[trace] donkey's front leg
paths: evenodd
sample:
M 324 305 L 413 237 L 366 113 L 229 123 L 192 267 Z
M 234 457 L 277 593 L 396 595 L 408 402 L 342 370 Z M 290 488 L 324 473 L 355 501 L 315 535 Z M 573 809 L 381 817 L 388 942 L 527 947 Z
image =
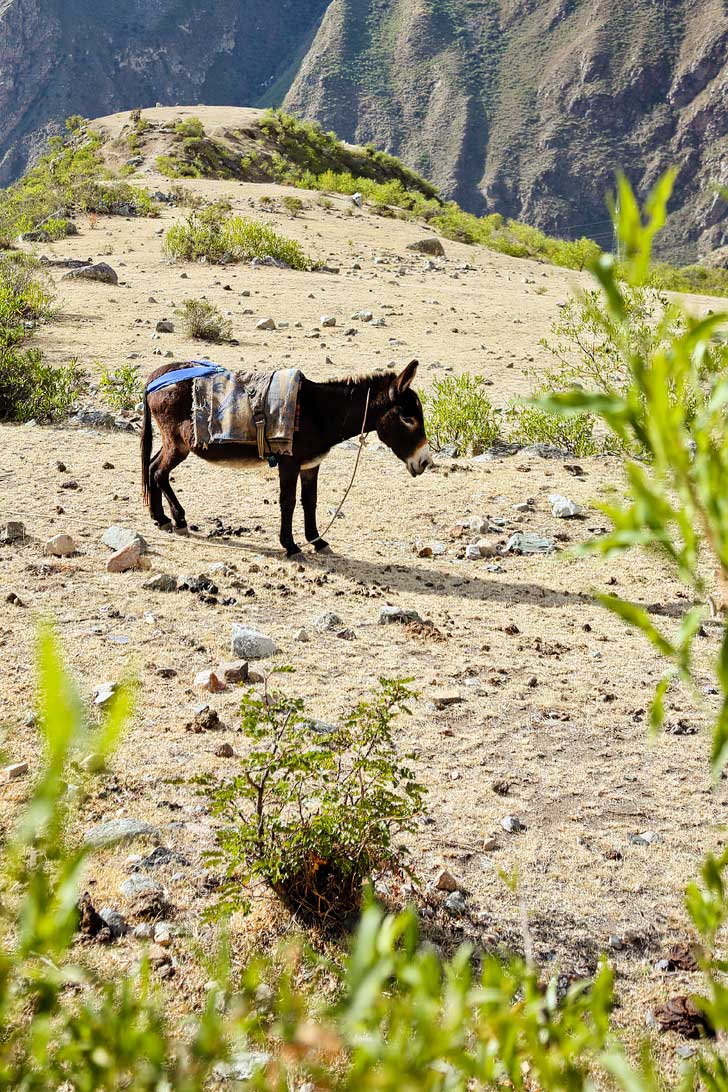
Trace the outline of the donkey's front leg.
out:
M 306 539 L 309 543 L 313 543 L 317 552 L 328 549 L 328 543 L 319 538 L 317 527 L 317 488 L 319 469 L 318 465 L 309 469 L 301 469 L 301 498 L 304 514 Z
M 296 492 L 300 466 L 289 457 L 281 457 L 279 461 L 279 483 L 280 491 L 279 495 L 281 520 L 280 529 L 280 542 L 289 557 L 300 553 L 300 549 L 294 540 L 292 530 L 293 515 L 296 503 Z

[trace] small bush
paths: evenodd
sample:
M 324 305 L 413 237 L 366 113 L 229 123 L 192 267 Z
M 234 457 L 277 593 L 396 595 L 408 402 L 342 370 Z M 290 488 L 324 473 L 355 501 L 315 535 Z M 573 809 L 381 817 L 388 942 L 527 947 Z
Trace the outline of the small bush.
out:
M 371 700 L 358 702 L 339 728 L 325 728 L 305 716 L 303 702 L 277 693 L 247 694 L 242 703 L 242 731 L 253 746 L 240 774 L 213 792 L 212 811 L 228 824 L 217 833 L 219 849 L 213 858 L 226 865 L 228 880 L 219 905 L 220 913 L 249 906 L 249 894 L 245 886 L 255 880 L 265 880 L 288 906 L 308 919 L 339 923 L 359 906 L 364 882 L 385 871 L 403 872 L 406 851 L 395 841 L 402 832 L 412 831 L 423 808 L 424 789 L 397 753 L 392 731 L 396 715 L 409 712 L 406 702 L 413 696 L 405 682 L 381 679 L 380 688 Z
M 298 216 L 304 209 L 304 203 L 298 198 L 286 194 L 282 199 L 282 204 L 286 210 L 294 217 Z
M 448 444 L 454 444 L 460 453 L 477 455 L 493 445 L 498 437 L 498 424 L 494 409 L 484 390 L 482 378 L 478 376 L 463 375 L 456 378 L 449 377 L 435 382 L 432 393 L 424 397 L 426 431 L 433 448 L 438 451 Z
M 509 442 L 525 446 L 536 444 L 547 444 L 564 450 L 576 456 L 582 457 L 594 454 L 599 450 L 593 436 L 594 418 L 587 414 L 577 415 L 569 417 L 548 411 L 538 406 L 511 402 L 502 416 L 507 425 L 507 438 Z M 536 397 L 543 396 L 546 392 L 537 392 Z
M 205 136 L 205 130 L 202 122 L 198 117 L 193 117 L 188 119 L 182 120 L 176 123 L 175 128 L 175 134 L 185 138 L 201 138 Z
M 257 258 L 271 257 L 283 262 L 292 268 L 302 270 L 311 269 L 311 263 L 298 243 L 275 232 L 270 226 L 245 219 L 239 216 L 228 216 L 216 205 L 199 211 L 193 211 L 187 219 L 172 226 L 164 238 L 164 252 L 177 260 L 194 261 L 205 260 L 217 263 L 229 261 L 236 262 Z
M 85 387 L 85 378 L 76 360 L 67 365 L 55 367 L 45 362 L 39 350 L 32 348 L 24 350 L 17 345 L 2 345 L 3 333 L 0 329 L 0 419 L 21 422 L 33 420 L 43 423 L 61 420 L 71 412 Z
M 53 284 L 43 266 L 34 258 L 22 253 L 11 252 L 0 256 L 0 328 L 14 327 L 21 323 L 34 322 L 50 318 L 53 311 L 54 290 Z
M 99 383 L 99 389 L 102 399 L 115 410 L 131 410 L 143 400 L 144 385 L 135 365 L 125 364 L 111 371 L 104 369 Z
M 231 321 L 224 317 L 219 309 L 208 301 L 202 300 L 186 299 L 176 313 L 181 319 L 185 336 L 195 339 L 213 342 L 222 342 L 231 340 L 233 331 Z

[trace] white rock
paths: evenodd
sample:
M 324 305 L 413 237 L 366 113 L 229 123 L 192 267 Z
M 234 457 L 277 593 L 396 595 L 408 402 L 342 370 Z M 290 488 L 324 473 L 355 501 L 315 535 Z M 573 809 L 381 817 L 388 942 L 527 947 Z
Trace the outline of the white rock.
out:
M 277 326 L 275 320 L 269 317 L 265 319 L 259 320 L 256 324 L 256 329 L 263 331 L 271 331 L 276 330 Z
M 65 533 L 60 533 L 47 541 L 44 546 L 43 551 L 46 555 L 61 557 L 67 557 L 77 553 L 77 547 L 72 537 Z
M 465 555 L 466 560 L 480 560 L 482 555 L 478 545 L 470 544 L 466 546 Z
M 320 325 L 323 327 L 336 327 L 336 317 L 331 315 L 322 315 L 320 318 Z
M 278 651 L 272 638 L 242 624 L 233 624 L 232 631 L 231 649 L 232 655 L 237 658 L 249 660 L 269 658 Z
M 575 502 L 560 494 L 555 493 L 549 495 L 548 500 L 551 505 L 552 513 L 555 517 L 564 519 L 577 517 L 581 515 L 581 508 Z

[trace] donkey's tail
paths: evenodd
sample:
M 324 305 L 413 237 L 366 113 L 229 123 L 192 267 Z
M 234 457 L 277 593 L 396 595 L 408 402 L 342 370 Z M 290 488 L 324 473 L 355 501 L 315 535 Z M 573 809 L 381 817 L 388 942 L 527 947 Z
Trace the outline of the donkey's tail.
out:
M 143 425 L 141 435 L 141 462 L 142 484 L 142 496 L 145 504 L 149 505 L 149 479 L 152 445 L 152 423 L 151 412 L 149 407 L 147 391 L 145 389 L 143 401 Z

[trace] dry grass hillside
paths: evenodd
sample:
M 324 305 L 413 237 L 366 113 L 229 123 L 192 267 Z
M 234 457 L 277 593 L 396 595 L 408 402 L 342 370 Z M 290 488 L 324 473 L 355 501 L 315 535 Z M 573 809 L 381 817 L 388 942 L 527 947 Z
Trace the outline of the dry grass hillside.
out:
M 413 840 L 414 860 L 425 885 L 445 862 L 467 892 L 466 913 L 450 918 L 436 905 L 431 922 L 445 944 L 467 937 L 490 949 L 522 946 L 522 909 L 528 914 L 536 958 L 547 968 L 588 975 L 603 951 L 617 968 L 617 1019 L 634 1045 L 650 1032 L 645 1022 L 650 1006 L 693 983 L 688 973 L 666 976 L 654 968 L 668 946 L 688 937 L 682 894 L 706 850 L 724 841 L 726 788 L 711 786 L 702 718 L 691 696 L 676 686 L 669 693 L 666 732 L 649 740 L 646 709 L 662 666 L 653 651 L 594 604 L 592 592 L 611 588 L 647 606 L 665 624 L 684 607 L 682 586 L 646 552 L 607 561 L 556 555 L 467 562 L 453 527 L 474 515 L 503 519 L 503 529 L 544 533 L 567 549 L 604 526 L 595 504 L 623 490 L 620 462 L 605 458 L 549 459 L 528 452 L 477 460 L 443 458 L 417 481 L 372 437 L 353 491 L 329 536 L 334 554 L 285 561 L 277 543 L 277 475 L 266 468 L 246 472 L 188 460 L 173 477 L 193 528 L 187 538 L 163 534 L 151 524 L 140 497 L 138 437 L 128 432 L 30 425 L 1 425 L 0 522 L 23 520 L 30 536 L 21 544 L 0 545 L 0 713 L 7 761 L 29 761 L 31 778 L 41 762 L 33 717 L 33 635 L 40 619 L 52 619 L 92 717 L 95 688 L 130 674 L 139 681 L 137 708 L 118 752 L 78 818 L 78 834 L 105 818 L 136 817 L 158 826 L 164 845 L 182 854 L 153 874 L 167 890 L 175 930 L 170 1005 L 184 1011 L 201 1003 L 206 977 L 195 952 L 213 936 L 202 916 L 214 896 L 214 879 L 203 857 L 213 844 L 214 820 L 192 779 L 206 772 L 228 773 L 237 760 L 215 755 L 225 742 L 239 753 L 237 689 L 211 695 L 194 690 L 194 674 L 228 658 L 232 623 L 245 621 L 273 637 L 280 650 L 273 662 L 296 668 L 283 682 L 323 721 L 334 721 L 383 676 L 412 678 L 420 696 L 398 731 L 398 746 L 416 752 L 416 770 L 429 789 L 429 816 Z M 299 367 L 313 380 L 362 373 L 419 358 L 418 386 L 426 392 L 436 378 L 465 373 L 485 375 L 495 404 L 530 391 L 548 359 L 539 343 L 572 290 L 586 281 L 576 274 L 451 242 L 432 268 L 406 246 L 426 233 L 418 224 L 382 219 L 336 195 L 325 208 L 318 194 L 298 191 L 304 211 L 291 217 L 276 186 L 189 179 L 181 184 L 200 199 L 228 198 L 236 212 L 272 224 L 338 273 L 173 263 L 163 257 L 160 236 L 185 211 L 164 206 L 158 219 L 89 218 L 76 236 L 37 249 L 51 259 L 94 257 L 116 268 L 119 286 L 61 280 L 57 269 L 58 315 L 35 340 L 53 363 L 77 357 L 92 379 L 88 403 L 97 406 L 100 371 L 135 362 L 145 374 L 166 360 L 210 356 L 229 368 Z M 154 329 L 188 297 L 208 299 L 230 318 L 237 344 L 212 347 Z M 95 904 L 131 913 L 118 887 L 129 876 L 131 848 L 99 852 L 90 866 L 87 883 Z M 149 541 L 152 572 L 108 573 L 102 535 L 111 524 L 137 530 Z M 276 903 L 263 901 L 249 918 L 231 921 L 237 957 L 290 931 L 291 923 Z M 318 505 L 323 516 L 338 504 L 351 473 L 356 450 L 345 444 L 324 461 Z M 219 590 L 214 604 L 189 591 L 163 594 L 142 587 L 154 573 L 209 575 Z M 377 626 L 378 611 L 385 603 L 416 609 L 432 626 Z M 141 945 L 130 937 L 89 958 L 112 968 L 134 963 Z M 44 556 L 41 544 L 62 530 L 76 539 L 79 554 L 63 560 Z M 546 498 L 556 491 L 584 505 L 584 520 L 556 520 Z M 215 732 L 188 731 L 196 704 L 205 701 L 218 712 L 224 728 Z M 0 810 L 4 825 L 28 791 L 22 778 L 4 786 Z M 238 126 L 238 112 L 195 110 L 208 125 Z M 316 618 L 335 611 L 347 637 L 317 630 Z M 677 1067 L 677 1041 L 667 1034 L 656 1045 Z M 707 624 L 703 641 L 706 657 L 717 649 L 718 628 Z M 380 328 L 351 319 L 364 308 L 386 321 Z M 416 544 L 445 543 L 441 556 L 419 557 Z M 147 167 L 144 181 L 166 192 L 170 184 Z M 267 316 L 288 325 L 271 333 L 255 329 Z M 501 821 L 515 814 L 526 830 L 508 834 Z M 634 844 L 631 837 L 647 830 L 660 836 L 650 844 Z M 119 116 L 101 121 L 112 135 L 128 120 Z M 213 538 L 218 521 L 239 534 Z M 692 298 L 690 307 L 706 311 L 711 300 Z M 336 327 L 320 328 L 323 314 L 336 316 Z M 501 875 L 518 875 L 516 895 Z

